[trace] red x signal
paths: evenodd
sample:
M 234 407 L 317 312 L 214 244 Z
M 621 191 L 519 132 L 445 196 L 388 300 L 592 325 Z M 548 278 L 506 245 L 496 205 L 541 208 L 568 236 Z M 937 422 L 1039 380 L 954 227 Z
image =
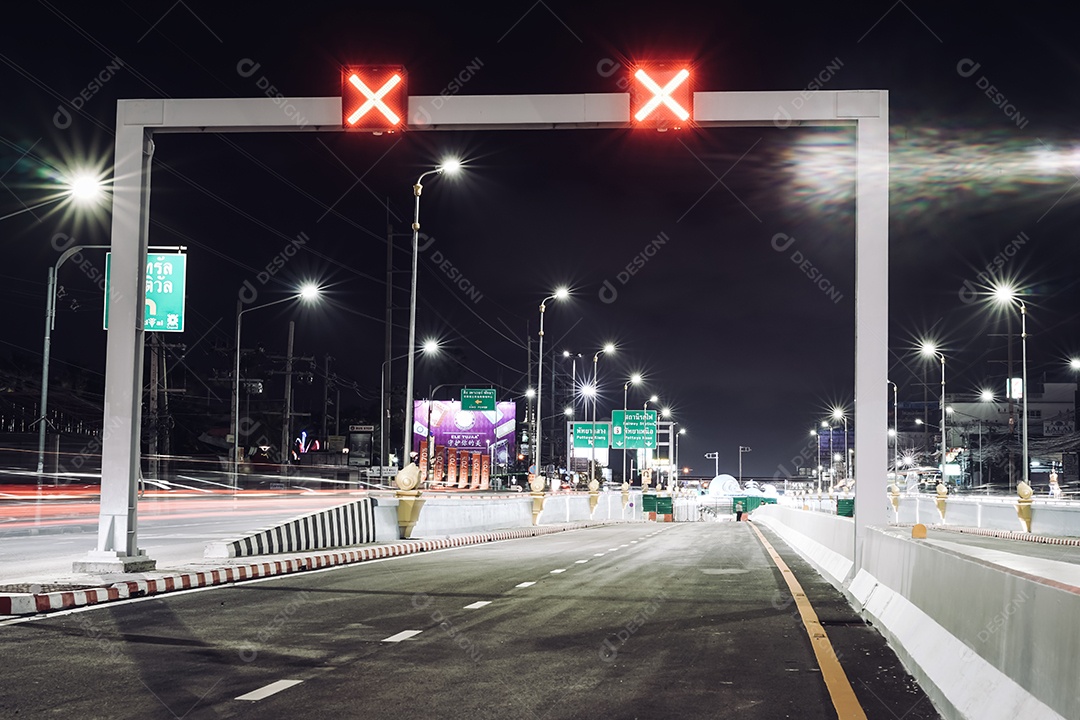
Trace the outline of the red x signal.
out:
M 342 78 L 342 96 L 343 128 L 370 131 L 386 131 L 401 127 L 407 112 L 407 97 L 404 68 L 397 66 L 357 66 L 344 68 Z
M 689 82 L 690 72 L 686 67 L 660 64 L 648 68 L 638 67 L 633 74 L 632 113 L 634 119 L 637 123 L 664 129 L 671 127 L 680 127 L 691 118 L 693 106 L 693 97 Z

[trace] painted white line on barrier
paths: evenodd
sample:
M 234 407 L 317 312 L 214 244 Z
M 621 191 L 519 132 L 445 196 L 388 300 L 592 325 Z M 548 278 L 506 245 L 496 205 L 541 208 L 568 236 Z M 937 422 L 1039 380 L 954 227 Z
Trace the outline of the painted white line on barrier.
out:
M 419 630 L 405 630 L 382 640 L 381 642 L 399 642 L 413 637 L 423 632 Z
M 490 604 L 491 604 L 491 601 L 478 601 L 465 606 L 464 605 L 463 609 L 478 609 Z
M 558 574 L 566 572 L 566 568 L 561 568 L 563 569 L 558 569 L 553 570 L 548 574 Z
M 536 582 L 534 581 L 528 581 L 520 583 L 514 587 L 518 588 L 524 588 L 529 587 L 536 584 Z
M 263 687 L 235 698 L 236 700 L 253 701 L 258 701 L 303 682 L 302 680 L 279 680 Z

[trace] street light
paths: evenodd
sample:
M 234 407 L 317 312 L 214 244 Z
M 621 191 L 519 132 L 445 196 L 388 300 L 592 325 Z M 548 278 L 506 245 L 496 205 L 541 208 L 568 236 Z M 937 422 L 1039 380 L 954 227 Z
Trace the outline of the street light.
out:
M 633 373 L 624 384 L 624 403 L 623 407 L 624 415 L 624 423 L 625 421 L 625 415 L 627 408 L 627 399 L 628 389 L 630 385 L 639 385 L 642 381 L 642 377 L 640 373 Z M 623 482 L 627 483 L 627 469 L 626 456 L 627 450 L 625 446 L 625 438 L 624 445 L 622 462 L 623 466 Z
M 48 270 L 47 283 L 47 298 L 42 367 L 42 382 L 38 433 L 39 437 L 37 472 L 39 484 L 44 470 L 44 461 L 46 434 L 48 424 L 47 413 L 51 332 L 55 322 L 56 282 L 58 270 L 65 261 L 84 249 L 109 249 L 109 245 L 72 246 L 65 250 L 53 266 Z M 79 204 L 86 205 L 95 201 L 104 193 L 99 180 L 89 175 L 77 175 L 68 182 L 68 190 L 59 197 L 5 216 L 1 220 L 71 197 Z
M 591 455 L 592 453 L 589 483 L 591 483 L 595 478 L 596 431 L 596 412 L 598 389 L 598 359 L 603 354 L 612 354 L 615 350 L 615 346 L 611 343 L 607 343 L 604 347 L 595 353 L 593 359 L 594 369 L 593 382 L 592 423 L 592 442 Z
M 680 436 L 686 434 L 686 427 L 680 427 L 675 437 L 675 463 L 676 473 L 679 474 L 680 472 L 679 459 L 678 461 L 679 453 L 679 442 Z
M 386 405 L 385 381 L 386 377 L 386 368 L 389 363 L 408 357 L 408 352 L 398 356 L 390 358 L 382 363 L 380 374 L 381 378 L 380 411 L 380 449 L 384 467 L 389 465 L 388 440 L 388 434 L 385 430 L 389 424 L 390 412 Z M 420 350 L 425 354 L 436 354 L 441 347 L 437 340 L 427 340 Z M 408 448 L 403 448 L 403 454 L 408 457 Z
M 833 411 L 832 415 L 834 419 L 843 421 L 844 433 L 844 480 L 849 480 L 850 457 L 848 451 L 848 426 L 845 412 L 842 408 L 836 407 Z
M 1029 470 L 1028 415 L 1028 394 L 1026 351 L 1026 305 L 1018 296 L 1017 290 L 1013 287 L 1005 285 L 999 285 L 994 288 L 994 297 L 999 304 L 1014 303 L 1019 306 L 1021 318 L 1022 362 L 1021 398 L 1022 402 L 1022 434 L 1023 472 L 1022 481 L 1028 484 Z M 1012 395 L 1011 387 L 1008 395 Z
M 544 477 L 542 461 L 542 416 L 541 412 L 542 392 L 542 377 L 544 361 L 543 351 L 544 335 L 544 319 L 547 301 L 567 298 L 569 294 L 568 288 L 560 287 L 551 295 L 546 298 L 540 303 L 538 364 L 536 414 L 536 426 L 534 432 L 534 439 L 536 446 L 535 460 L 538 477 Z M 556 479 L 552 478 L 552 490 L 555 490 Z
M 743 446 L 739 446 L 739 478 L 740 488 L 742 485 L 742 457 L 743 453 L 752 451 L 751 447 Z
M 929 342 L 924 342 L 921 347 L 921 352 L 924 356 L 931 357 L 935 357 L 940 361 L 941 369 L 941 395 L 940 399 L 941 417 L 940 423 L 941 445 L 941 482 L 945 483 L 945 471 L 947 447 L 946 430 L 946 407 L 945 364 L 945 356 L 939 352 L 934 344 Z
M 413 405 L 414 383 L 416 315 L 418 260 L 418 245 L 420 198 L 423 189 L 422 182 L 425 177 L 432 174 L 440 175 L 446 172 L 452 175 L 459 171 L 461 164 L 458 160 L 448 159 L 435 168 L 421 174 L 413 188 L 413 192 L 415 200 L 414 209 L 411 268 L 410 301 L 407 374 L 406 401 L 406 411 L 404 427 L 403 452 L 410 452 L 413 420 Z
M 234 490 L 238 488 L 238 478 L 240 455 L 240 442 L 239 423 L 240 419 L 239 406 L 240 389 L 239 391 L 242 317 L 245 313 L 298 299 L 308 303 L 318 298 L 321 292 L 318 286 L 311 284 L 305 284 L 298 292 L 283 298 L 253 307 L 243 309 L 237 312 L 235 334 L 235 357 L 233 383 L 233 443 L 232 482 Z M 285 447 L 280 450 L 284 457 Z
M 831 423 L 824 420 L 820 423 L 822 428 L 828 428 L 829 432 L 829 449 L 830 465 L 829 469 L 830 481 L 831 486 L 835 473 L 835 466 L 833 454 L 833 429 Z M 821 489 L 819 484 L 819 494 Z
M 892 385 L 893 389 L 893 411 L 894 421 L 892 431 L 894 451 L 894 481 L 898 482 L 899 476 L 899 427 L 898 404 L 898 384 L 888 379 L 887 383 Z

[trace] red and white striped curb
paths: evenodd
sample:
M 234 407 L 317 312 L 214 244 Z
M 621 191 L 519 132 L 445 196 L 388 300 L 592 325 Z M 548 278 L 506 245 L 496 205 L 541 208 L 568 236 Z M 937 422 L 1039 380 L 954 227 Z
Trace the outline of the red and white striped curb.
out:
M 1080 538 L 1074 537 L 1061 537 L 1040 535 L 1016 531 L 1012 531 L 935 524 L 926 526 L 930 529 L 963 534 L 971 534 L 983 536 L 1045 544 L 1072 546 L 1080 546 Z M 912 527 L 911 523 L 895 524 L 900 527 Z
M 328 567 L 481 543 L 530 537 L 609 524 L 620 521 L 608 521 L 599 523 L 580 522 L 556 526 L 545 526 L 470 534 L 366 547 L 305 557 L 233 566 L 213 570 L 175 574 L 153 579 L 119 582 L 106 587 L 65 592 L 0 594 L 0 615 L 26 615 L 64 610 L 118 600 L 147 596 L 179 590 L 213 586 Z

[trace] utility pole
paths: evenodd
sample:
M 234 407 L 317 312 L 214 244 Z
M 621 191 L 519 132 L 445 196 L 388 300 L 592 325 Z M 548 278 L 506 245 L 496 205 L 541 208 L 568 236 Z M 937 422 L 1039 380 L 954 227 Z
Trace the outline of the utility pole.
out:
M 149 475 L 152 479 L 157 480 L 160 472 L 158 448 L 159 432 L 158 419 L 159 362 L 160 354 L 160 341 L 158 333 L 150 333 L 150 366 L 148 416 L 147 430 L 148 434 Z
M 331 381 L 329 367 L 331 357 L 328 355 L 324 357 L 324 375 L 323 410 L 321 436 L 323 443 L 328 443 L 328 416 L 329 386 Z
M 393 303 L 393 241 L 394 235 L 392 225 L 387 224 L 386 283 L 384 349 L 383 377 L 381 379 L 381 408 L 390 408 L 392 351 Z M 387 415 L 393 414 L 388 410 L 379 420 L 380 444 L 379 451 L 380 465 L 389 465 L 388 444 L 389 440 Z M 403 466 L 408 460 L 407 449 L 402 451 L 405 456 Z
M 292 401 L 293 350 L 294 344 L 294 334 L 295 322 L 290 320 L 289 324 L 285 376 L 285 387 L 284 412 L 282 421 L 280 471 L 283 476 L 288 475 L 288 465 L 290 454 Z

